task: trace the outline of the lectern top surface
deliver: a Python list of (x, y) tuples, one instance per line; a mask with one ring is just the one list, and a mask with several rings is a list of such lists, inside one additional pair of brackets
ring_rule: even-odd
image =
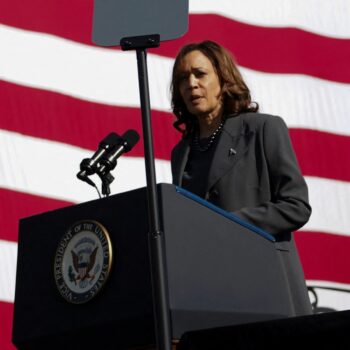
[(272, 242), (277, 242), (274, 236), (258, 227), (243, 220), (237, 216), (232, 213), (226, 211), (219, 207), (188, 191), (176, 185), (176, 191), (181, 194), (209, 208), (215, 212), (229, 219), (242, 226), (243, 226), (256, 233), (268, 240)]

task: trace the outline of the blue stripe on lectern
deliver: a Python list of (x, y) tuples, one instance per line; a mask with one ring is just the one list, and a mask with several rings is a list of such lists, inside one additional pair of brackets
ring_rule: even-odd
[(230, 212), (228, 212), (217, 206), (192, 193), (178, 186), (175, 186), (177, 192), (207, 207), (217, 213), (240, 225), (245, 227), (250, 230), (256, 233), (272, 242), (276, 242), (275, 237), (263, 230), (258, 227), (243, 220), (234, 214)]

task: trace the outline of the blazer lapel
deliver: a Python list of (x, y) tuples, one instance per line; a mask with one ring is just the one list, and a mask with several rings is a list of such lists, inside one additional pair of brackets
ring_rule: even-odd
[(175, 154), (174, 155), (174, 159), (172, 160), (173, 166), (173, 183), (176, 185), (181, 186), (182, 184), (182, 179), (185, 168), (188, 158), (190, 150), (190, 142), (187, 138), (186, 140), (182, 140), (180, 144), (179, 144)]
[(209, 173), (206, 192), (208, 192), (212, 186), (234, 166), (247, 150), (248, 141), (244, 131), (243, 118), (240, 116), (228, 118), (224, 126), (217, 145)]

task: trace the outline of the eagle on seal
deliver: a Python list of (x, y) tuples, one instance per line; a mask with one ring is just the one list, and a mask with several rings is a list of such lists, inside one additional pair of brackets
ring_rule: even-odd
[(78, 274), (77, 278), (75, 278), (75, 282), (79, 280), (83, 281), (89, 277), (90, 281), (94, 279), (95, 275), (90, 275), (90, 272), (95, 264), (98, 247), (97, 247), (90, 253), (85, 250), (80, 252), (79, 251), (77, 255), (73, 250), (71, 251), (72, 255), (73, 264), (74, 268)]

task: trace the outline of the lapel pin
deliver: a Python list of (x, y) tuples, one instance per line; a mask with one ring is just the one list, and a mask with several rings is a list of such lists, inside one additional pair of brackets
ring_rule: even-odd
[(237, 153), (235, 149), (231, 148), (229, 150), (229, 156), (235, 155)]

